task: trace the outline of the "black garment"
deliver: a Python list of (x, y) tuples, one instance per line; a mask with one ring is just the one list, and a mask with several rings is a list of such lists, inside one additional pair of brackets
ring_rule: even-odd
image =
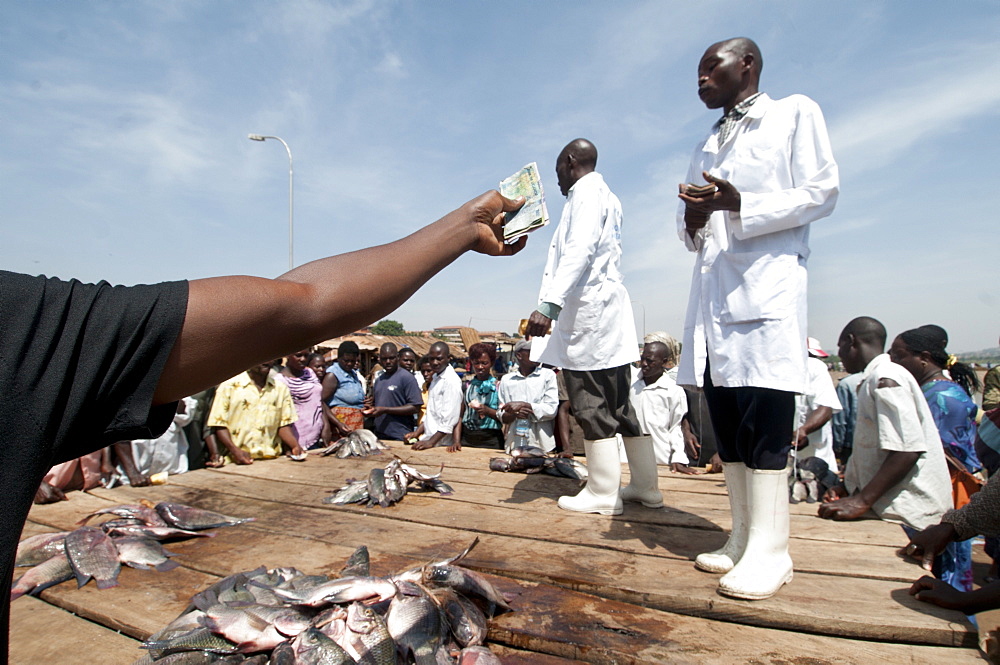
[[(125, 287), (29, 276), (0, 271), (0, 483), (6, 503), (0, 515), (0, 567), (8, 597), (18, 539), (41, 479), (51, 466), (97, 450), (119, 440), (155, 438), (167, 430), (176, 410), (176, 403), (150, 406), (161, 373), (184, 321), (189, 284), (181, 282)], [(1, 662), (6, 662), (9, 604), (4, 600), (0, 617), (2, 635)]]
[(709, 370), (706, 365), (703, 390), (710, 414), (721, 460), (728, 463), (739, 462), (752, 469), (780, 470), (786, 468), (794, 432), (795, 404), (795, 393), (759, 387), (716, 387), (712, 384)]
[(581, 427), (585, 440), (596, 440), (614, 437), (618, 432), (627, 437), (634, 437), (642, 434), (635, 412), (630, 404), (631, 378), (631, 365), (624, 365), (616, 368), (589, 371), (563, 370), (566, 387), (573, 413)]

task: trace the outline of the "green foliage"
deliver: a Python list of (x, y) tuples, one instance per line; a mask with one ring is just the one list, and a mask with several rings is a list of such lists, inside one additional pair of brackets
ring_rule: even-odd
[(376, 335), (395, 336), (400, 336), (406, 334), (403, 324), (397, 321), (389, 319), (385, 319), (377, 323), (371, 328), (371, 332)]

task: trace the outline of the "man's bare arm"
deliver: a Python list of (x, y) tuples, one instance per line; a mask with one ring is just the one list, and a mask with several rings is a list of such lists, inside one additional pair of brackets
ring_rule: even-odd
[[(415, 233), (392, 243), (311, 262), (272, 280), (243, 276), (213, 278), (191, 281), (185, 322), (159, 380), (153, 404), (172, 402), (233, 376), (255, 364), (302, 349), (318, 341), (356, 330), (392, 312), (434, 275), (469, 250), (489, 255), (512, 255), (524, 247), (526, 237), (509, 246), (502, 241), (503, 212), (518, 209), (524, 200), (510, 200), (491, 190)], [(387, 279), (383, 266), (392, 266), (392, 279)]]

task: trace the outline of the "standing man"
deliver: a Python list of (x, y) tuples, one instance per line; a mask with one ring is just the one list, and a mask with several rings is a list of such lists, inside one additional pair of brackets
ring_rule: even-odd
[[(622, 434), (631, 467), (651, 470), (651, 474), (642, 475), (641, 496), (645, 505), (662, 503), (651, 498), (659, 493), (656, 484), (656, 465), (651, 440), (641, 436), (640, 427), (629, 400), (631, 380), (630, 363), (638, 358), (638, 346), (632, 311), (620, 268), (622, 211), (619, 201), (596, 170), (597, 150), (591, 142), (579, 138), (569, 143), (558, 156), (556, 167), (560, 191), (568, 198), (549, 250), (537, 308), (530, 316), (526, 332), (529, 337), (546, 335), (532, 344), (530, 360), (563, 368), (569, 399), (583, 433), (589, 474), (587, 485), (576, 497), (562, 496), (558, 505), (565, 510), (613, 515), (621, 514), (623, 497), (619, 495), (621, 471), (616, 434)], [(637, 490), (634, 472), (630, 488)]]
[[(461, 407), (463, 398), (461, 381), (451, 364), (450, 348), (443, 340), (435, 343), (429, 349), (428, 356), (432, 377), (428, 393), (426, 412), (423, 421), (416, 431), (404, 436), (404, 442), (414, 441), (412, 450), (425, 450), (451, 440), (455, 428), (461, 416)], [(460, 446), (448, 445), (448, 452), (460, 451)]]
[(696, 147), (688, 173), (688, 184), (709, 183), (696, 189), (682, 183), (677, 223), (682, 242), (696, 254), (678, 383), (703, 387), (722, 458), (733, 517), (733, 531), (723, 549), (697, 557), (697, 568), (725, 574), (718, 589), (727, 596), (749, 599), (767, 599), (792, 578), (792, 563), (786, 548), (789, 530), (786, 463), (794, 433), (795, 395), (806, 392), (806, 267), (810, 223), (831, 214), (837, 198), (839, 179), (822, 114), (816, 103), (799, 94), (775, 101), (757, 90), (763, 61), (756, 43), (740, 37), (711, 45), (698, 65), (698, 95), (708, 108), (725, 111), (706, 139)]
[(400, 355), (394, 343), (386, 342), (379, 349), (379, 361), (384, 370), (373, 383), (372, 405), (364, 411), (364, 416), (374, 418), (375, 433), (378, 439), (401, 441), (409, 433), (415, 429), (417, 415), (423, 402), (417, 382), (411, 373), (399, 366)]

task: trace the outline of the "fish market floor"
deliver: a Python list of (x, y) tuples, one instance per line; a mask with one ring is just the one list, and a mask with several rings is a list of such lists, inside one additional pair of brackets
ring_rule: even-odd
[[(72, 581), (57, 585), (12, 604), (11, 663), (50, 662), (51, 649), (58, 646), (59, 663), (129, 664), (143, 655), (138, 642), (177, 617), (192, 595), (225, 575), (258, 567), (294, 566), (308, 573), (335, 574), (358, 545), (369, 547), (374, 575), (457, 554), (477, 535), (481, 541), (463, 564), (486, 574), (508, 595), (515, 611), (490, 621), (488, 644), (507, 663), (855, 663), (980, 663), (976, 631), (962, 615), (914, 601), (906, 590), (922, 571), (894, 553), (907, 542), (899, 526), (873, 520), (838, 524), (816, 518), (816, 504), (792, 505), (791, 529), (795, 579), (771, 599), (753, 602), (730, 599), (716, 593), (717, 576), (694, 570), (694, 555), (722, 546), (731, 523), (722, 475), (680, 476), (659, 468), (666, 508), (655, 510), (627, 504), (623, 515), (612, 517), (570, 513), (556, 507), (558, 496), (577, 492), (577, 481), (550, 475), (490, 472), (487, 462), (500, 451), (466, 448), (452, 455), (442, 448), (416, 452), (396, 442), (385, 455), (360, 459), (311, 456), (305, 464), (282, 459), (171, 476), (167, 485), (73, 493), (69, 502), (33, 507), (22, 537), (74, 527), (79, 519), (98, 509), (142, 499), (174, 501), (257, 521), (216, 531), (216, 536), (168, 543), (180, 567), (164, 572), (123, 569), (117, 587), (100, 591), (92, 583), (78, 590)], [(322, 498), (389, 461), (391, 452), (427, 474), (444, 465), (442, 479), (455, 490), (451, 496), (413, 490), (391, 508), (325, 505)]]

